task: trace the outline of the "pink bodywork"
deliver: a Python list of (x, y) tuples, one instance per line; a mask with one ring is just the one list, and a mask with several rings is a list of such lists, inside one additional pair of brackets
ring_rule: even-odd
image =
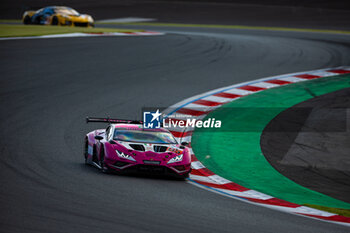
[[(188, 148), (180, 145), (181, 144), (157, 144), (143, 143), (119, 141), (113, 140), (113, 143), (106, 141), (105, 129), (99, 129), (86, 134), (88, 150), (87, 157), (87, 162), (96, 166), (98, 166), (98, 162), (100, 158), (102, 149), (104, 152), (104, 162), (106, 167), (111, 170), (118, 172), (126, 171), (134, 167), (134, 168), (139, 167), (136, 165), (142, 165), (145, 169), (149, 166), (156, 167), (165, 167), (170, 172), (181, 176), (187, 174), (191, 171), (191, 156)], [(113, 124), (111, 127), (142, 131), (143, 129), (138, 124)], [(156, 152), (152, 149), (154, 145), (158, 145), (169, 147), (165, 152)], [(117, 154), (116, 150), (133, 157), (135, 161), (132, 161), (128, 159), (122, 158)], [(145, 151), (136, 150), (130, 147), (129, 144), (139, 144), (144, 146)], [(168, 164), (169, 160), (181, 154), (183, 154), (182, 161), (172, 163)], [(170, 132), (167, 129), (146, 129), (149, 131)], [(96, 134), (104, 138), (99, 141), (95, 139)], [(152, 163), (159, 163), (160, 164), (154, 164)], [(118, 165), (122, 164), (122, 166)]]

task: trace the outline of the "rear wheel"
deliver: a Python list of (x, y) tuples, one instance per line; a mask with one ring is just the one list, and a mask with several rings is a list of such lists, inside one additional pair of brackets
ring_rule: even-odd
[(88, 154), (88, 141), (89, 140), (85, 139), (84, 152), (85, 163), (87, 164)]
[(57, 17), (56, 16), (54, 17), (53, 18), (51, 22), (51, 25), (59, 25), (59, 22)]
[(25, 17), (23, 21), (24, 24), (30, 24), (31, 20), (29, 16), (28, 15), (26, 16)]

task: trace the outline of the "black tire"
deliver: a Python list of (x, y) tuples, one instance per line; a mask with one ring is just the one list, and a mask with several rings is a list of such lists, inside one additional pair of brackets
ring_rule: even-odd
[(88, 142), (87, 138), (85, 138), (84, 151), (85, 164), (87, 164), (88, 152)]
[(23, 21), (24, 25), (25, 23), (26, 25), (31, 23), (31, 19), (28, 15), (26, 16), (25, 17)]
[(57, 25), (55, 26), (59, 25), (59, 22), (57, 17), (56, 16), (54, 17), (53, 18), (51, 22), (51, 25)]
[(189, 177), (190, 172), (183, 174), (178, 176), (178, 177), (180, 180), (185, 179)]
[(34, 16), (34, 20), (32, 20), (34, 24), (40, 24), (41, 23), (40, 20), (41, 17), (37, 17), (39, 16), (35, 17)]
[(95, 27), (94, 23), (89, 23), (88, 25), (91, 27)]
[(100, 169), (102, 173), (108, 173), (106, 174), (110, 173), (108, 168), (105, 164), (104, 159), (105, 157), (103, 146), (101, 150), (100, 161), (100, 165), (101, 169)]
[(188, 173), (184, 174), (183, 177), (184, 179), (189, 178), (189, 174), (192, 172), (192, 168), (191, 168)]

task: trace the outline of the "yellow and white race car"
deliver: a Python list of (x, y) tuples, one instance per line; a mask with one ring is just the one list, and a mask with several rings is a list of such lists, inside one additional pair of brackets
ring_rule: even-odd
[(33, 24), (52, 25), (73, 26), (90, 27), (94, 27), (94, 20), (90, 15), (77, 13), (79, 12), (69, 7), (61, 6), (51, 6), (43, 8), (36, 11), (26, 11), (23, 15), (22, 19), (24, 24)]

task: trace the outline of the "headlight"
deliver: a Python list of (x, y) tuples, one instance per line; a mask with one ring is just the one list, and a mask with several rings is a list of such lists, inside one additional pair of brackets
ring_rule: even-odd
[(126, 159), (133, 161), (136, 161), (133, 157), (129, 155), (124, 153), (117, 150), (116, 151), (116, 152), (118, 156), (118, 157)]
[(181, 155), (179, 155), (173, 158), (168, 161), (168, 165), (170, 163), (178, 162), (182, 161), (183, 157), (182, 153)]

